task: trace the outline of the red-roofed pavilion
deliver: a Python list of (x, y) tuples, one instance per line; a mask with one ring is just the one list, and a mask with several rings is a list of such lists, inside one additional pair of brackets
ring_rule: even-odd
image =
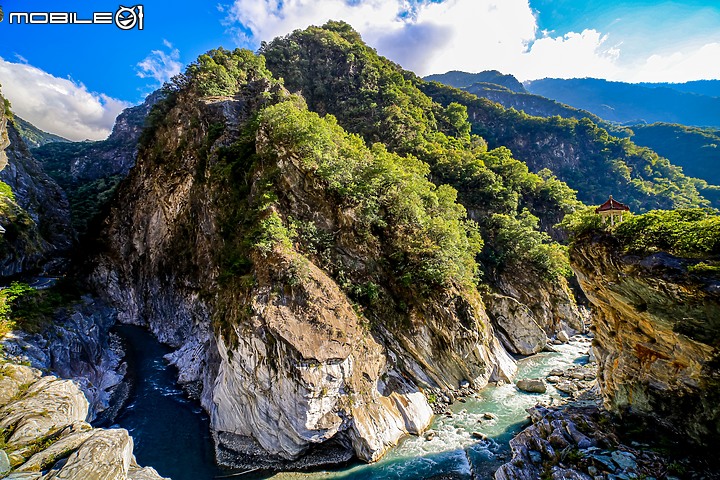
[(608, 201), (595, 209), (595, 213), (601, 215), (604, 223), (607, 223), (607, 219), (610, 218), (611, 225), (615, 225), (615, 218), (618, 217), (618, 223), (623, 221), (623, 213), (630, 210), (628, 206), (613, 199), (612, 195), (610, 195)]

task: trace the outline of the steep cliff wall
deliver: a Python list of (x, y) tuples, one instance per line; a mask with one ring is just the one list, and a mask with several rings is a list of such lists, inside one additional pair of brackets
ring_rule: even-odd
[(0, 181), (4, 182), (5, 187), (0, 194), (0, 221), (6, 230), (0, 241), (0, 276), (8, 276), (45, 267), (51, 255), (55, 257), (64, 253), (71, 247), (74, 237), (74, 233), (70, 225), (68, 204), (63, 192), (53, 180), (48, 177), (32, 156), (11, 121), (3, 114), (0, 118)]
[(125, 109), (117, 118), (111, 134), (106, 140), (91, 142), (55, 142), (46, 144), (32, 150), (33, 155), (42, 165), (45, 170), (64, 190), (69, 200), (73, 226), (81, 237), (98, 213), (104, 210), (120, 180), (125, 177), (134, 164), (137, 152), (137, 146), (148, 114), (153, 105), (163, 96), (160, 90), (148, 96), (142, 104)]
[[(510, 379), (516, 367), (495, 337), (477, 290), (455, 280), (429, 288), (404, 272), (419, 260), (387, 243), (405, 224), (389, 215), (380, 204), (373, 211), (350, 199), (341, 187), (322, 176), (336, 163), (348, 169), (357, 158), (348, 149), (358, 149), (360, 157), (381, 167), (386, 160), (412, 181), (427, 182), (400, 159), (376, 148), (371, 151), (327, 121), (306, 112), (299, 97), (291, 97), (267, 73), (248, 52), (235, 51), (230, 57), (243, 63), (231, 88), (205, 88), (225, 95), (201, 95), (202, 65), (226, 61), (228, 51), (202, 57), (185, 86), (159, 107), (165, 112), (152, 129), (127, 180), (122, 185), (104, 231), (105, 248), (95, 256), (93, 278), (96, 288), (119, 309), (120, 321), (148, 326), (160, 340), (179, 349), (169, 357), (179, 367), (180, 381), (197, 394), (210, 414), (221, 462), (240, 466), (247, 457), (274, 469), (334, 461), (318, 445), (353, 454), (366, 462), (376, 460), (405, 433), (420, 433), (433, 416), (422, 387), (456, 388), (464, 380), (479, 388), (494, 379)], [(369, 168), (366, 180), (373, 196), (379, 179)], [(277, 117), (262, 113), (264, 108), (278, 104)], [(369, 211), (377, 223), (365, 226)], [(319, 164), (302, 157), (315, 154)], [(318, 141), (302, 142), (316, 134)], [(437, 267), (453, 266), (453, 259)]]
[(598, 231), (580, 236), (571, 250), (571, 260), (581, 285), (594, 307), (593, 328), (595, 335), (594, 350), (600, 366), (598, 379), (607, 408), (622, 414), (642, 414), (689, 436), (693, 441), (705, 445), (714, 445), (720, 437), (720, 305), (720, 284), (717, 275), (688, 267), (698, 264), (698, 260), (682, 259), (663, 252), (636, 255), (624, 254), (624, 246), (616, 236)]

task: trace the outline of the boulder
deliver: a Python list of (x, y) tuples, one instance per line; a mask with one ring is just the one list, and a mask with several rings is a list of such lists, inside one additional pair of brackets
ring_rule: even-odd
[(516, 385), (520, 390), (531, 393), (545, 393), (547, 389), (545, 382), (541, 379), (522, 379), (518, 381), (517, 380)]

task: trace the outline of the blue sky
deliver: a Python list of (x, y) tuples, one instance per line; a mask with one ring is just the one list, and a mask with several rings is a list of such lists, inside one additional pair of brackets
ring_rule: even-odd
[(714, 0), (655, 1), (645, 0), (600, 1), (594, 0), (225, 0), (206, 2), (144, 0), (144, 30), (123, 31), (113, 25), (9, 25), (10, 12), (77, 12), (79, 18), (88, 18), (94, 12), (114, 12), (118, 7), (118, 0), (0, 0), (6, 17), (0, 25), (0, 81), (16, 112), (42, 128), (75, 139), (106, 137), (119, 110), (140, 100), (204, 51), (217, 46), (256, 48), (261, 41), (334, 18), (349, 21), (377, 51), (422, 75), (456, 69), (471, 71), (495, 69), (514, 74), (522, 80), (546, 77), (579, 77), (590, 76), (627, 81), (683, 81), (720, 76), (720, 1)]

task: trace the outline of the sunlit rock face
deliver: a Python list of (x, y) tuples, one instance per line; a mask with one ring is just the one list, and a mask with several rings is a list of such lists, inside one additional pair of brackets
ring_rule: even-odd
[[(140, 149), (136, 164), (121, 187), (102, 234), (104, 245), (93, 259), (92, 284), (119, 311), (119, 321), (147, 326), (160, 340), (178, 349), (168, 357), (179, 368), (179, 378), (209, 412), (220, 462), (240, 466), (244, 457), (274, 469), (338, 462), (338, 456), (327, 455), (324, 449), (334, 449), (342, 459), (377, 460), (405, 434), (420, 434), (429, 424), (433, 413), (422, 390), (428, 387), (450, 389), (465, 383), (480, 388), (495, 380), (511, 380), (516, 365), (497, 339), (481, 298), (473, 287), (446, 284), (422, 296), (402, 296), (402, 308), (380, 305), (363, 310), (350, 299), (339, 278), (361, 278), (370, 271), (383, 282), (378, 287), (390, 291), (394, 287), (385, 252), (354, 230), (355, 212), (341, 205), (314, 171), (292, 154), (270, 143), (266, 134), (251, 123), (258, 110), (289, 95), (281, 87), (263, 78), (249, 78), (236, 95), (207, 97), (181, 93)], [(327, 253), (342, 270), (341, 276), (295, 244), (279, 244), (264, 252), (255, 251), (241, 262), (231, 255), (241, 227), (243, 202), (254, 202), (267, 192), (268, 178), (272, 178), (277, 198), (272, 214), (332, 233)], [(251, 165), (258, 154), (263, 159), (239, 179), (237, 172), (226, 168), (228, 151), (237, 165)], [(248, 152), (237, 147), (242, 141), (253, 146)]]
[(720, 372), (718, 360), (718, 346), (720, 342), (720, 283), (716, 277), (689, 273), (687, 267), (698, 262), (660, 253), (644, 256), (624, 255), (618, 241), (607, 233), (581, 238), (571, 250), (571, 258), (582, 288), (594, 306), (593, 325), (595, 336), (593, 348), (600, 366), (598, 379), (607, 408), (622, 414), (643, 414), (687, 436), (693, 441), (703, 445), (712, 445), (720, 436)]

